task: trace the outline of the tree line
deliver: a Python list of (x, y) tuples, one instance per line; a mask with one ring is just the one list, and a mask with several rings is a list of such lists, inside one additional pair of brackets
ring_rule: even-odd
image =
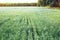
[(37, 3), (0, 3), (0, 6), (37, 6)]

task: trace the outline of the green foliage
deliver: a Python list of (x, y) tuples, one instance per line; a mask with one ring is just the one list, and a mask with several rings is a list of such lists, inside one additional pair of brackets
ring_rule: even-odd
[[(30, 8), (10, 8), (12, 9), (8, 8), (2, 9), (0, 11), (0, 40), (60, 40), (60, 10), (53, 9), (39, 8), (34, 8), (30, 7), (32, 8), (28, 7)], [(7, 10), (6, 11), (6, 9), (7, 9)]]

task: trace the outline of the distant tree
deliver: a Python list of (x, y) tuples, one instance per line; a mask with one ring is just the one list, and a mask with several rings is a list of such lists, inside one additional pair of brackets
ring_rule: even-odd
[(58, 6), (58, 0), (38, 0), (38, 6)]
[(53, 0), (53, 1), (50, 5), (50, 6), (55, 7), (59, 6), (59, 4), (58, 0)]
[(46, 6), (48, 3), (49, 5), (48, 1), (49, 0), (38, 0), (38, 6)]
[(38, 6), (41, 6), (42, 5), (42, 1), (44, 0), (38, 0)]

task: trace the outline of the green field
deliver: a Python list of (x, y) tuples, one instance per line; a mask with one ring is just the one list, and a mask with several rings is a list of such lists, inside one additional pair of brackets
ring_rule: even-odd
[(4, 7), (0, 7), (0, 40), (60, 40), (60, 10), (56, 9), (51, 9), (39, 7), (9, 7), (11, 8), (7, 7), (6, 8)]

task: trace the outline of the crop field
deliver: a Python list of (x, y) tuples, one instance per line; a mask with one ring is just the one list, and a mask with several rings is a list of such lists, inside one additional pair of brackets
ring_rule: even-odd
[(50, 9), (42, 7), (0, 7), (0, 40), (60, 40), (60, 10), (58, 9)]

